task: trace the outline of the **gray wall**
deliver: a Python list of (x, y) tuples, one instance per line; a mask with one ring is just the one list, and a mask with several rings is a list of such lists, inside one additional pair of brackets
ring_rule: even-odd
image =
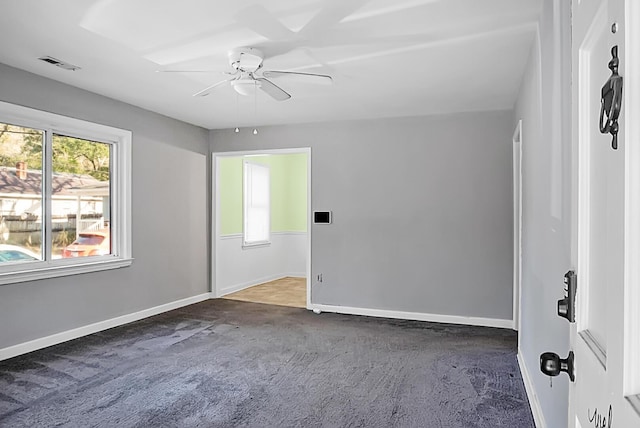
[(530, 375), (548, 428), (567, 426), (568, 376), (555, 378), (551, 387), (548, 378), (539, 371), (539, 356), (542, 352), (551, 351), (565, 357), (569, 350), (569, 323), (555, 314), (557, 300), (563, 297), (563, 274), (571, 268), (571, 174), (570, 59), (570, 3), (563, 0), (544, 0), (538, 40), (532, 50), (515, 111), (515, 120), (522, 119), (523, 160), (522, 283), (521, 301), (522, 307), (519, 346)]
[(0, 100), (133, 131), (132, 193), (133, 235), (133, 265), (128, 268), (61, 278), (0, 286), (0, 349), (34, 339), (203, 293), (208, 292), (208, 195), (207, 176), (208, 134), (206, 130), (0, 64)]
[(255, 137), (247, 128), (237, 134), (230, 130), (211, 130), (211, 147), (214, 152), (299, 147), (312, 147), (312, 209), (332, 210), (334, 224), (313, 226), (312, 267), (314, 279), (318, 273), (323, 273), (323, 283), (312, 286), (312, 303), (353, 307), (504, 319), (512, 319), (512, 223), (511, 158), (512, 112), (488, 112), (411, 118), (265, 127)]

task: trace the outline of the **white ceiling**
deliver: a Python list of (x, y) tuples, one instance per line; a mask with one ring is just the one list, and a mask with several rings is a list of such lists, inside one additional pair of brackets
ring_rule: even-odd
[[(0, 16), (0, 62), (200, 126), (211, 129), (259, 125), (407, 116), (464, 111), (512, 109), (532, 45), (541, 0), (150, 0), (4, 0)], [(230, 70), (226, 51), (243, 45), (265, 49), (264, 69), (329, 74), (334, 78), (332, 86), (305, 84), (283, 77), (272, 81), (293, 95), (290, 100), (279, 102), (259, 91), (258, 98), (239, 96), (227, 84), (216, 88), (208, 97), (192, 97), (193, 93), (227, 77), (221, 72)], [(82, 70), (66, 71), (36, 59), (47, 55), (79, 66)], [(209, 73), (156, 73), (160, 69), (187, 69), (214, 70)]]

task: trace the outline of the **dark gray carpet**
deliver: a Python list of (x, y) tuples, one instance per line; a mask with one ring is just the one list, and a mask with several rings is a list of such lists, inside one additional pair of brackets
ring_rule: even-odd
[(0, 363), (0, 427), (316, 427), (534, 427), (516, 359), (516, 334), (506, 330), (329, 314), (316, 315), (306, 310), (225, 300), (211, 300), (1, 362)]

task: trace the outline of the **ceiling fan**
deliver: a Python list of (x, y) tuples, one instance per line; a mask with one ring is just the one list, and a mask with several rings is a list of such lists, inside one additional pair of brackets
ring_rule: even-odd
[[(305, 83), (332, 84), (332, 77), (328, 75), (287, 71), (263, 70), (263, 60), (282, 55), (298, 48), (331, 45), (335, 42), (327, 33), (336, 28), (343, 19), (371, 0), (324, 0), (320, 9), (301, 29), (295, 32), (285, 26), (261, 4), (253, 4), (239, 11), (235, 17), (237, 23), (266, 39), (252, 47), (242, 47), (230, 50), (227, 55), (233, 71), (224, 73), (232, 77), (213, 84), (192, 95), (207, 96), (215, 89), (228, 83), (237, 93), (244, 95), (254, 95), (259, 88), (276, 100), (283, 101), (292, 98), (290, 94), (272, 82), (269, 78), (285, 78)], [(181, 70), (185, 72), (199, 70)]]
[[(197, 92), (192, 96), (207, 96), (216, 88), (228, 84), (239, 94), (252, 97), (259, 89), (278, 101), (288, 100), (292, 96), (267, 78), (274, 78), (285, 77), (307, 83), (326, 84), (331, 84), (333, 79), (329, 75), (288, 71), (262, 70), (264, 57), (263, 53), (259, 49), (251, 47), (234, 48), (228, 52), (229, 62), (234, 71), (230, 72), (223, 72), (231, 77), (213, 84)], [(159, 70), (166, 72), (198, 72), (198, 70)]]

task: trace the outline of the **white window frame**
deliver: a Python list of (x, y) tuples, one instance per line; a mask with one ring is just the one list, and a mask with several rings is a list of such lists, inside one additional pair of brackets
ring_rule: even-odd
[[(39, 261), (0, 265), (0, 285), (28, 281), (114, 269), (129, 266), (133, 261), (131, 251), (131, 147), (132, 135), (131, 131), (116, 128), (8, 103), (0, 101), (0, 122), (45, 131), (43, 185), (44, 208), (43, 215), (43, 229), (48, 230), (43, 241), (43, 261)], [(51, 139), (55, 134), (111, 144), (110, 189), (111, 215), (111, 255), (45, 260), (50, 257), (51, 237), (51, 214), (50, 210), (51, 194), (50, 182), (51, 172)]]
[[(271, 222), (270, 213), (271, 209), (270, 188), (270, 169), (269, 165), (251, 162), (247, 160), (243, 160), (243, 248), (270, 245), (270, 236)], [(247, 179), (247, 170), (254, 167), (266, 168), (267, 172), (267, 194), (266, 239), (252, 241), (248, 239), (247, 233), (248, 231), (248, 223), (250, 219), (250, 213), (251, 205), (249, 202), (252, 190), (249, 182)]]

